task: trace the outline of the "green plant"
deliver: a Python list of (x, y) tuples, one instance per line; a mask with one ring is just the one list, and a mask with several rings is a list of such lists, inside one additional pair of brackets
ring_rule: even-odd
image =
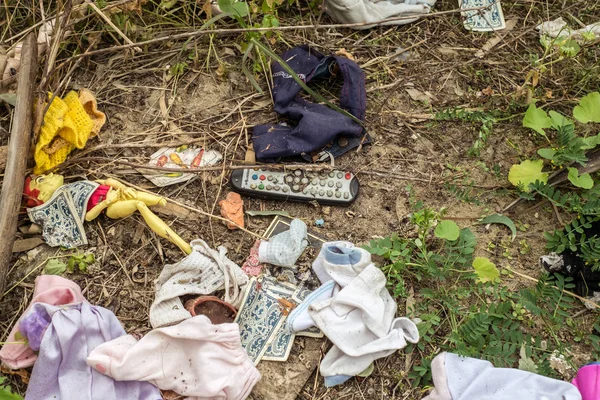
[(0, 400), (23, 400), (23, 397), (15, 393), (13, 393), (11, 388), (6, 382), (5, 384), (6, 378), (7, 377), (1, 376), (0, 377)]
[[(538, 149), (537, 154), (545, 160), (526, 160), (517, 165), (513, 165), (509, 173), (509, 181), (521, 189), (521, 197), (531, 200), (538, 196), (547, 200), (556, 208), (573, 215), (572, 220), (564, 228), (543, 234), (547, 240), (546, 249), (560, 253), (566, 250), (576, 252), (595, 269), (599, 269), (597, 262), (600, 258), (600, 237), (585, 235), (594, 222), (600, 221), (600, 200), (598, 196), (599, 189), (595, 183), (592, 172), (580, 173), (576, 165), (587, 167), (588, 163), (587, 153), (600, 145), (600, 134), (579, 135), (575, 132), (579, 126), (572, 120), (553, 110), (548, 112), (531, 104), (525, 114), (522, 125), (533, 130), (546, 140), (550, 147)], [(600, 122), (600, 93), (594, 92), (582, 98), (579, 103), (573, 110), (574, 119), (584, 125), (593, 122)], [(568, 181), (575, 187), (562, 190), (548, 184), (549, 172), (542, 172), (547, 163), (554, 169), (565, 170)]]
[[(450, 351), (463, 355), (486, 359), (498, 366), (517, 367), (550, 376), (558, 376), (550, 366), (549, 360), (552, 354), (545, 343), (553, 341), (552, 349), (558, 349), (562, 355), (563, 345), (559, 339), (572, 321), (569, 311), (574, 306), (574, 299), (564, 292), (574, 287), (569, 279), (544, 275), (534, 287), (523, 289), (516, 293), (502, 283), (500, 270), (486, 257), (473, 257), (477, 240), (469, 228), (459, 229), (452, 221), (444, 220), (444, 210), (436, 211), (424, 207), (417, 201), (410, 221), (416, 226), (416, 237), (404, 238), (395, 234), (385, 238), (371, 241), (364, 248), (384, 259), (381, 269), (387, 275), (389, 288), (395, 297), (401, 298), (414, 291), (414, 299), (406, 313), (421, 320), (418, 324), (421, 340), (407, 348), (415, 361), (409, 375), (413, 385), (427, 384), (430, 380), (430, 362), (439, 351)], [(583, 340), (596, 346), (595, 356), (600, 354), (600, 336), (582, 334)], [(493, 221), (507, 223), (495, 215)], [(511, 275), (503, 268), (502, 276)]]
[(92, 254), (77, 254), (69, 256), (67, 263), (65, 263), (56, 258), (50, 259), (46, 264), (44, 268), (44, 273), (52, 275), (61, 275), (66, 272), (71, 273), (75, 272), (76, 269), (81, 272), (87, 272), (89, 266), (95, 262), (95, 256)]
[(479, 156), (482, 149), (484, 148), (491, 133), (494, 125), (497, 121), (497, 116), (491, 113), (480, 111), (473, 111), (460, 108), (456, 108), (452, 109), (447, 109), (436, 113), (434, 117), (436, 121), (455, 121), (457, 120), (467, 122), (479, 126), (477, 138), (468, 152), (469, 155), (474, 156)]

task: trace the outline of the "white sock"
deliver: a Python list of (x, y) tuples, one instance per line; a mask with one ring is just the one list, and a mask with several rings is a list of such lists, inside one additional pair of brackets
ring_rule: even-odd
[(365, 269), (370, 264), (371, 260), (370, 253), (363, 249), (356, 247), (350, 242), (339, 241), (324, 243), (318, 256), (312, 266), (313, 270), (321, 282), (324, 283), (333, 279), (339, 286), (344, 287), (349, 283)]

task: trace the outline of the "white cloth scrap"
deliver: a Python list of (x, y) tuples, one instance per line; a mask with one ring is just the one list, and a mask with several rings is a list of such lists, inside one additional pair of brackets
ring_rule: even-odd
[(293, 219), (290, 224), (290, 229), (274, 236), (267, 241), (261, 241), (258, 251), (260, 262), (284, 267), (293, 268), (296, 262), (308, 244), (307, 235), (307, 228), (305, 223), (298, 219)]
[(185, 309), (179, 297), (186, 295), (208, 295), (218, 290), (225, 289), (225, 301), (237, 307), (241, 301), (243, 294), (242, 288), (248, 281), (248, 276), (242, 271), (240, 267), (226, 257), (226, 249), (220, 245), (217, 251), (210, 248), (206, 242), (198, 239), (191, 242), (192, 253), (176, 264), (168, 264), (164, 267), (155, 284), (156, 294), (155, 299), (150, 308), (150, 322), (153, 328), (175, 324), (192, 317), (190, 313)]
[(338, 384), (348, 378), (359, 374), (366, 370), (373, 361), (391, 354), (396, 350), (404, 348), (408, 342), (415, 343), (420, 339), (416, 325), (408, 318), (395, 318), (397, 306), (387, 289), (385, 275), (371, 261), (370, 253), (347, 242), (332, 242), (323, 244), (322, 250), (313, 264), (313, 269), (323, 284), (299, 306), (289, 316), (288, 329), (294, 331), (298, 328), (306, 329), (309, 320), (303, 314), (307, 312), (310, 317), (334, 345), (321, 362), (320, 371), (325, 378), (327, 386)]
[(87, 365), (117, 381), (138, 381), (149, 382), (164, 390), (172, 390), (190, 400), (242, 400), (247, 398), (255, 384), (261, 379), (260, 374), (241, 345), (239, 328), (237, 324), (230, 323), (213, 325), (206, 316), (200, 315), (184, 321), (177, 325), (153, 330), (138, 341), (131, 335), (124, 336), (96, 347), (87, 358)]
[[(353, 23), (365, 23), (374, 24), (386, 19), (396, 17), (415, 17), (386, 22), (382, 25), (400, 25), (415, 22), (421, 15), (429, 13), (436, 0), (383, 0), (379, 1), (363, 0), (325, 0), (325, 5), (327, 13), (335, 20), (340, 23), (348, 24)], [(373, 25), (365, 25), (352, 28), (356, 29), (367, 29), (373, 27)]]
[(586, 33), (592, 34), (596, 36), (600, 35), (600, 22), (588, 25), (583, 28), (576, 30), (571, 29), (563, 19), (562, 16), (554, 20), (544, 22), (536, 27), (540, 34), (544, 34), (554, 38), (561, 37), (570, 38), (581, 41)]
[(433, 381), (435, 386), (431, 393), (423, 398), (423, 400), (559, 400), (581, 400), (582, 396), (576, 387), (570, 383), (550, 378), (533, 373), (513, 368), (495, 368), (489, 361), (466, 357), (444, 352), (435, 357), (431, 364)]

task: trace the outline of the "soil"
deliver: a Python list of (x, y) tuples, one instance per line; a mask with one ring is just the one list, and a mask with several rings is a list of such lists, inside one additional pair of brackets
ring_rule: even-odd
[(204, 315), (208, 317), (213, 324), (230, 323), (234, 321), (235, 317), (235, 313), (229, 308), (222, 304), (212, 301), (205, 301), (195, 306), (194, 311), (196, 315)]
[[(545, 253), (543, 233), (561, 225), (550, 205), (539, 202), (521, 202), (507, 212), (520, 229), (517, 240), (511, 243), (509, 231), (500, 226), (487, 227), (476, 222), (480, 217), (501, 211), (517, 197), (506, 179), (510, 166), (533, 154), (545, 143), (520, 125), (527, 75), (531, 68), (528, 54), (542, 54), (535, 25), (548, 18), (567, 17), (581, 1), (562, 7), (563, 1), (502, 2), (506, 19), (517, 19), (517, 26), (481, 59), (474, 55), (493, 35), (464, 31), (459, 14), (449, 14), (400, 27), (382, 27), (360, 32), (347, 29), (288, 32), (272, 43), (278, 54), (295, 44), (309, 43), (325, 55), (344, 49), (353, 56), (367, 75), (368, 106), (366, 124), (374, 143), (335, 159), (335, 168), (354, 171), (362, 184), (357, 201), (347, 208), (244, 198), (244, 210), (280, 210), (305, 221), (313, 231), (328, 240), (348, 240), (358, 245), (395, 233), (405, 237), (415, 236), (409, 217), (417, 200), (434, 209), (446, 209), (447, 218), (472, 229), (478, 240), (477, 255), (486, 255), (500, 268), (505, 266), (535, 278), (540, 272), (538, 257)], [(151, 47), (140, 54), (127, 51), (107, 53), (82, 62), (70, 77), (69, 88), (85, 87), (94, 91), (108, 120), (99, 136), (89, 142), (85, 150), (72, 152), (68, 166), (59, 170), (68, 180), (116, 178), (216, 216), (219, 203), (229, 190), (227, 170), (203, 172), (187, 183), (164, 188), (153, 187), (138, 171), (118, 161), (142, 164), (165, 142), (195, 143), (222, 153), (227, 165), (243, 165), (254, 125), (277, 121), (265, 78), (260, 74), (264, 94), (258, 94), (241, 71), (237, 43), (244, 37), (229, 35), (201, 36), (190, 50), (182, 51), (183, 44), (172, 42), (163, 47)], [(89, 245), (79, 250), (94, 253), (97, 261), (84, 273), (78, 272), (66, 276), (79, 284), (89, 302), (113, 310), (128, 333), (143, 334), (150, 330), (147, 313), (154, 298), (154, 282), (165, 264), (177, 262), (183, 255), (179, 249), (150, 231), (138, 213), (117, 221), (102, 216), (86, 225)], [(314, 371), (296, 398), (332, 400), (421, 399), (428, 389), (412, 387), (406, 375), (416, 361), (399, 352), (377, 361), (371, 377), (353, 379), (337, 388), (325, 388), (318, 371)], [(230, 230), (221, 221), (177, 206), (157, 211), (185, 241), (201, 238), (214, 248), (226, 246), (229, 258), (241, 266), (257, 237), (241, 230)], [(7, 281), (8, 292), (0, 301), (0, 339), (4, 339), (31, 299), (34, 280), (49, 257), (68, 253), (42, 245), (31, 251), (15, 254)], [(567, 106), (590, 87), (596, 88), (597, 73), (585, 77), (562, 64), (548, 68), (532, 91), (545, 102)], [(462, 120), (434, 121), (431, 113), (458, 106), (502, 111), (512, 115), (496, 123), (479, 157), (468, 156), (468, 151), (477, 137), (481, 125)], [(272, 217), (245, 217), (246, 228), (259, 236), (268, 226)], [(309, 22), (293, 9), (279, 19), (290, 25)], [(593, 324), (594, 316), (584, 311), (573, 319), (585, 330)], [(184, 61), (189, 65), (182, 76), (169, 77), (169, 66)], [(588, 23), (600, 19), (600, 10), (590, 6), (588, 14), (578, 16)], [(517, 289), (531, 283), (509, 275), (504, 282)], [(220, 311), (220, 306), (208, 305), (199, 310), (213, 320)], [(10, 375), (10, 384), (23, 394), (26, 386), (19, 376)], [(454, 10), (457, 2), (444, 0), (437, 3), (436, 10)], [(318, 89), (336, 100), (335, 86), (324, 84)], [(584, 362), (586, 349), (574, 343), (571, 351)], [(426, 101), (413, 99), (406, 89), (415, 89), (429, 97)], [(316, 254), (307, 254), (299, 262), (308, 268)], [(398, 299), (398, 315), (405, 314), (405, 299)], [(394, 55), (400, 48), (409, 49), (401, 60)], [(252, 398), (270, 400), (267, 390)], [(326, 221), (322, 228), (315, 225), (317, 218)], [(311, 16), (305, 3), (299, 10)], [(417, 302), (420, 290), (417, 282), (414, 288)], [(317, 356), (326, 349), (310, 349)], [(214, 57), (213, 48), (218, 49), (218, 60)], [(302, 353), (295, 347), (293, 357)], [(24, 214), (19, 224), (28, 222)]]

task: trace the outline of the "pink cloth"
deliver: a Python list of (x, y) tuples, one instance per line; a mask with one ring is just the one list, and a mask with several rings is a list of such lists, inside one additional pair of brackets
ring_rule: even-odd
[(102, 185), (100, 185), (92, 194), (87, 204), (87, 211), (89, 211), (99, 203), (105, 200), (107, 195), (111, 188), (110, 186)]
[(241, 268), (247, 275), (252, 276), (259, 276), (265, 266), (259, 260), (259, 254), (258, 249), (260, 245), (261, 241), (256, 239), (255, 245), (250, 249), (250, 254), (244, 263)]
[(93, 350), (87, 358), (88, 365), (118, 381), (127, 380), (150, 382), (162, 390), (171, 390), (192, 400), (241, 400), (247, 398), (255, 384), (260, 380), (260, 374), (241, 345), (239, 326), (233, 323), (213, 325), (205, 315), (199, 315), (183, 321), (177, 325), (155, 329), (138, 341), (130, 335), (124, 336), (102, 344)]
[(579, 369), (575, 378), (573, 379), (572, 384), (576, 386), (580, 392), (583, 400), (596, 400), (600, 398), (600, 367), (599, 363), (594, 363), (583, 366)]
[(35, 363), (37, 356), (34, 352), (28, 345), (12, 343), (22, 341), (25, 339), (17, 340), (15, 337), (18, 331), (19, 323), (23, 316), (28, 314), (33, 304), (38, 302), (53, 305), (64, 305), (72, 303), (87, 302), (82, 294), (79, 286), (74, 282), (56, 275), (41, 275), (36, 278), (33, 297), (28, 307), (13, 327), (6, 341), (7, 342), (0, 350), (0, 360), (8, 367), (12, 369), (17, 369), (29, 367)]

